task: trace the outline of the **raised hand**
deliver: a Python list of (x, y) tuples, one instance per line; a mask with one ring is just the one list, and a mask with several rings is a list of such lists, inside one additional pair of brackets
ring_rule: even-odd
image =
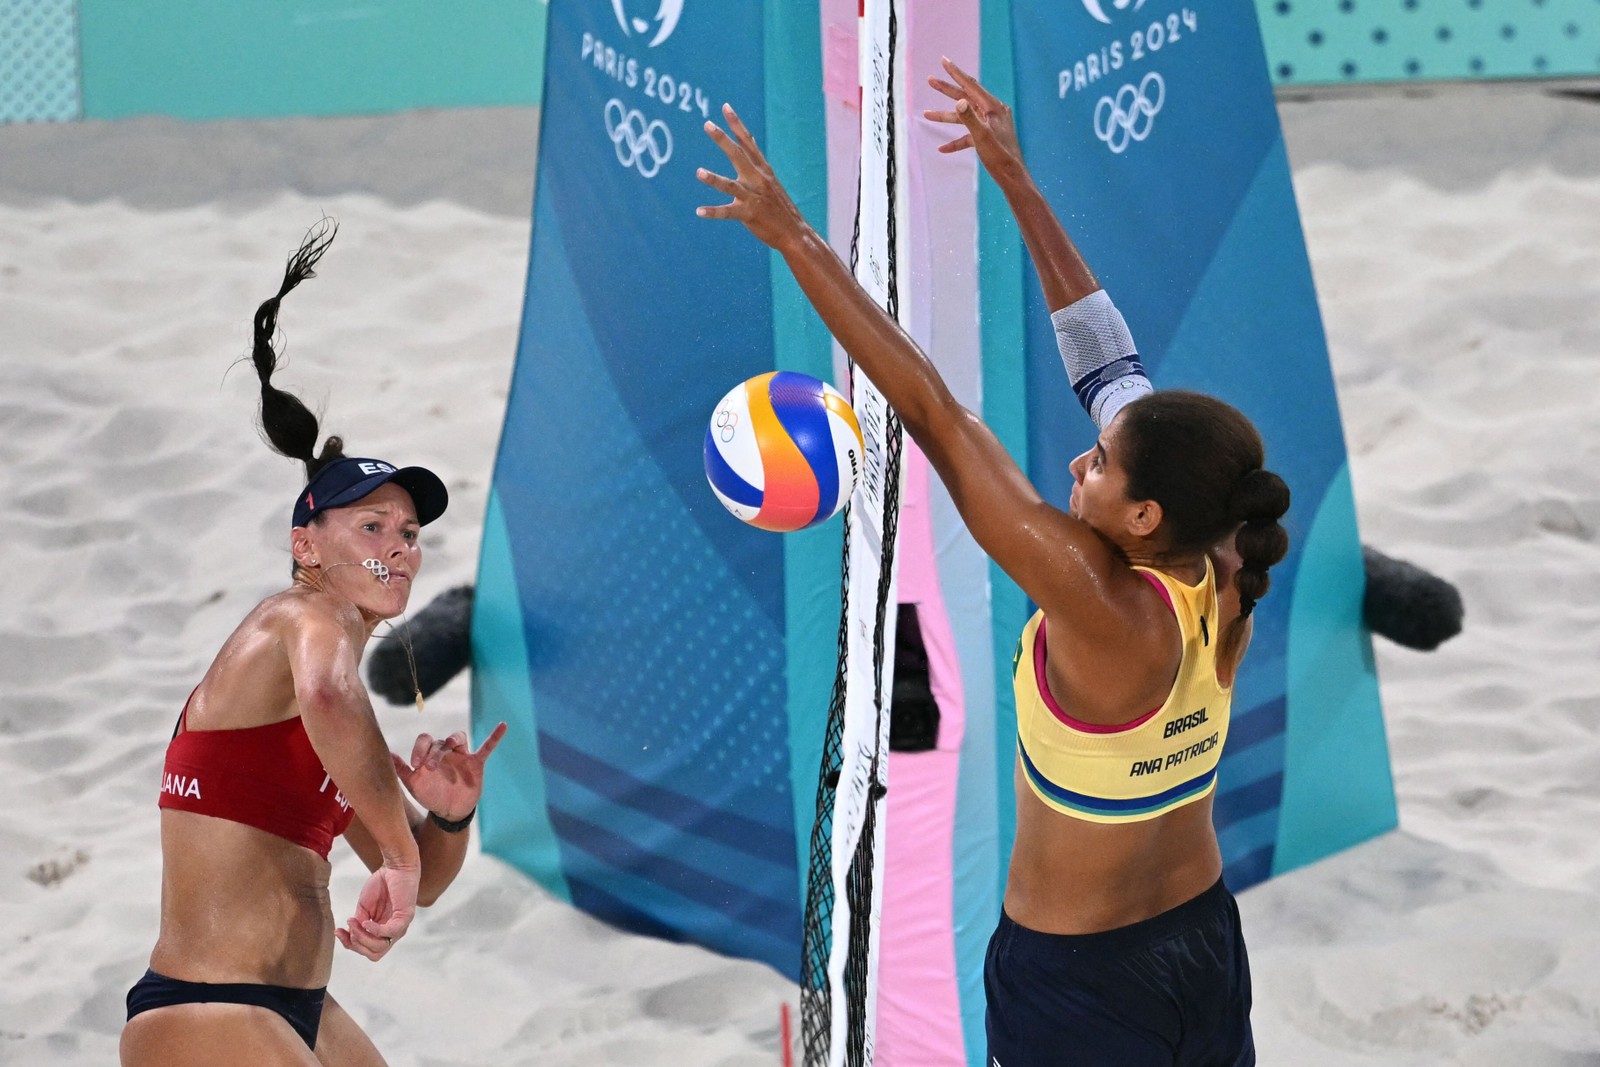
[(732, 136), (710, 121), (705, 122), (705, 131), (725, 154), (734, 168), (736, 177), (729, 178), (703, 168), (697, 169), (697, 178), (708, 186), (732, 197), (733, 201), (725, 205), (703, 206), (697, 209), (698, 217), (714, 219), (733, 219), (743, 222), (755, 236), (769, 246), (780, 250), (784, 243), (805, 233), (809, 227), (776, 177), (756, 142), (730, 104), (724, 104), (723, 113)]
[(415, 914), (421, 869), (414, 867), (392, 867), (384, 864), (370, 875), (359, 896), (355, 914), (344, 927), (335, 930), (336, 937), (344, 947), (375, 961), (381, 959), (406, 932)]
[(929, 76), (928, 85), (956, 102), (952, 110), (926, 110), (923, 115), (929, 120), (963, 127), (965, 132), (939, 147), (939, 152), (952, 153), (970, 148), (975, 150), (986, 168), (997, 181), (1010, 172), (1023, 169), (1022, 156), (1010, 108), (991, 94), (974, 78), (946, 57), (940, 62), (953, 81)]
[(425, 733), (418, 736), (409, 762), (391, 753), (396, 773), (412, 797), (427, 810), (448, 821), (459, 821), (475, 808), (481, 796), (485, 761), (506, 733), (507, 725), (502, 721), (476, 751), (470, 750), (467, 734), (461, 730), (444, 739), (436, 739)]

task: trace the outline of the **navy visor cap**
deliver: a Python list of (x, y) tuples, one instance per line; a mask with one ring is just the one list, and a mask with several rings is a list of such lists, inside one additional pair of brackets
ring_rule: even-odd
[(351, 505), (364, 498), (385, 484), (392, 482), (409, 492), (416, 510), (419, 524), (426, 525), (441, 516), (448, 504), (448, 490), (436, 474), (422, 467), (397, 467), (384, 461), (368, 458), (344, 457), (330, 463), (320, 471), (300, 493), (294, 506), (292, 526), (304, 527), (318, 514), (326, 510)]

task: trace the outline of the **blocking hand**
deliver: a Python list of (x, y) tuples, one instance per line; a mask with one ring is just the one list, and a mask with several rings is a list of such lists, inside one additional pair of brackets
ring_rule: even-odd
[(729, 178), (701, 167), (696, 177), (705, 184), (732, 197), (729, 204), (699, 207), (696, 214), (703, 218), (733, 219), (743, 222), (756, 237), (771, 247), (780, 248), (786, 241), (805, 233), (807, 224), (781, 184), (752, 136), (730, 104), (724, 104), (723, 113), (732, 136), (710, 121), (705, 124), (705, 131), (725, 154), (735, 170), (735, 177)]
[(975, 78), (964, 71), (947, 57), (941, 62), (952, 82), (934, 76), (928, 79), (929, 86), (956, 102), (951, 110), (926, 110), (923, 115), (929, 120), (963, 127), (965, 132), (939, 147), (939, 152), (952, 153), (970, 148), (975, 150), (987, 170), (998, 180), (1009, 172), (1024, 167), (1011, 109), (987, 91)]

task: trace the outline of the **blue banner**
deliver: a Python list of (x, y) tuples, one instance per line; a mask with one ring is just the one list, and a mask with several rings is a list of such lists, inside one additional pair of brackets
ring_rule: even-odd
[[(1125, 316), (1156, 386), (1199, 389), (1230, 401), (1254, 421), (1268, 444), (1268, 462), (1292, 487), (1291, 554), (1273, 571), (1273, 589), (1258, 610), (1254, 643), (1240, 675), (1215, 809), (1229, 883), (1236, 890), (1392, 827), (1396, 816), (1370, 646), (1358, 619), (1364, 582), (1339, 411), (1255, 13), (1251, 0), (1012, 0), (1017, 110), (1022, 143), (1039, 182)], [(1093, 440), (1093, 426), (1080, 413), (1060, 363), (1048, 313), (1031, 271), (1025, 282), (1029, 467), (1046, 497), (1065, 507), (1072, 481), (1067, 462)]]
[(532, 247), (522, 333), (485, 536), (475, 633), (475, 715), (513, 719), (514, 756), (491, 770), (485, 809), (484, 844), (589, 912), (629, 929), (695, 941), (798, 973), (800, 912), (786, 700), (784, 542), (731, 519), (705, 486), (700, 445), (714, 403), (735, 383), (773, 367), (774, 312), (767, 251), (740, 226), (698, 220), (694, 207), (721, 199), (694, 179), (696, 165), (718, 165), (701, 125), (733, 100), (759, 139), (764, 135), (763, 9), (737, 0), (556, 0), (551, 9)]

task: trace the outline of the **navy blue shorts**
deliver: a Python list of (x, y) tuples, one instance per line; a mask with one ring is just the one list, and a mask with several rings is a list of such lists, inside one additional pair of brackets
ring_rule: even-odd
[(276, 1012), (289, 1023), (310, 1048), (314, 1049), (326, 992), (325, 988), (305, 989), (250, 983), (202, 983), (177, 980), (147, 969), (146, 974), (130, 989), (126, 999), (128, 1020), (150, 1009), (186, 1003), (234, 1003), (266, 1007)]
[(989, 1067), (1251, 1067), (1256, 1061), (1249, 1015), (1252, 1001), (1248, 961), (1236, 901), (1221, 881), (1191, 901), (1131, 926), (1085, 935), (1046, 934), (1023, 928), (1003, 914), (989, 945), (985, 963), (986, 1021)]

